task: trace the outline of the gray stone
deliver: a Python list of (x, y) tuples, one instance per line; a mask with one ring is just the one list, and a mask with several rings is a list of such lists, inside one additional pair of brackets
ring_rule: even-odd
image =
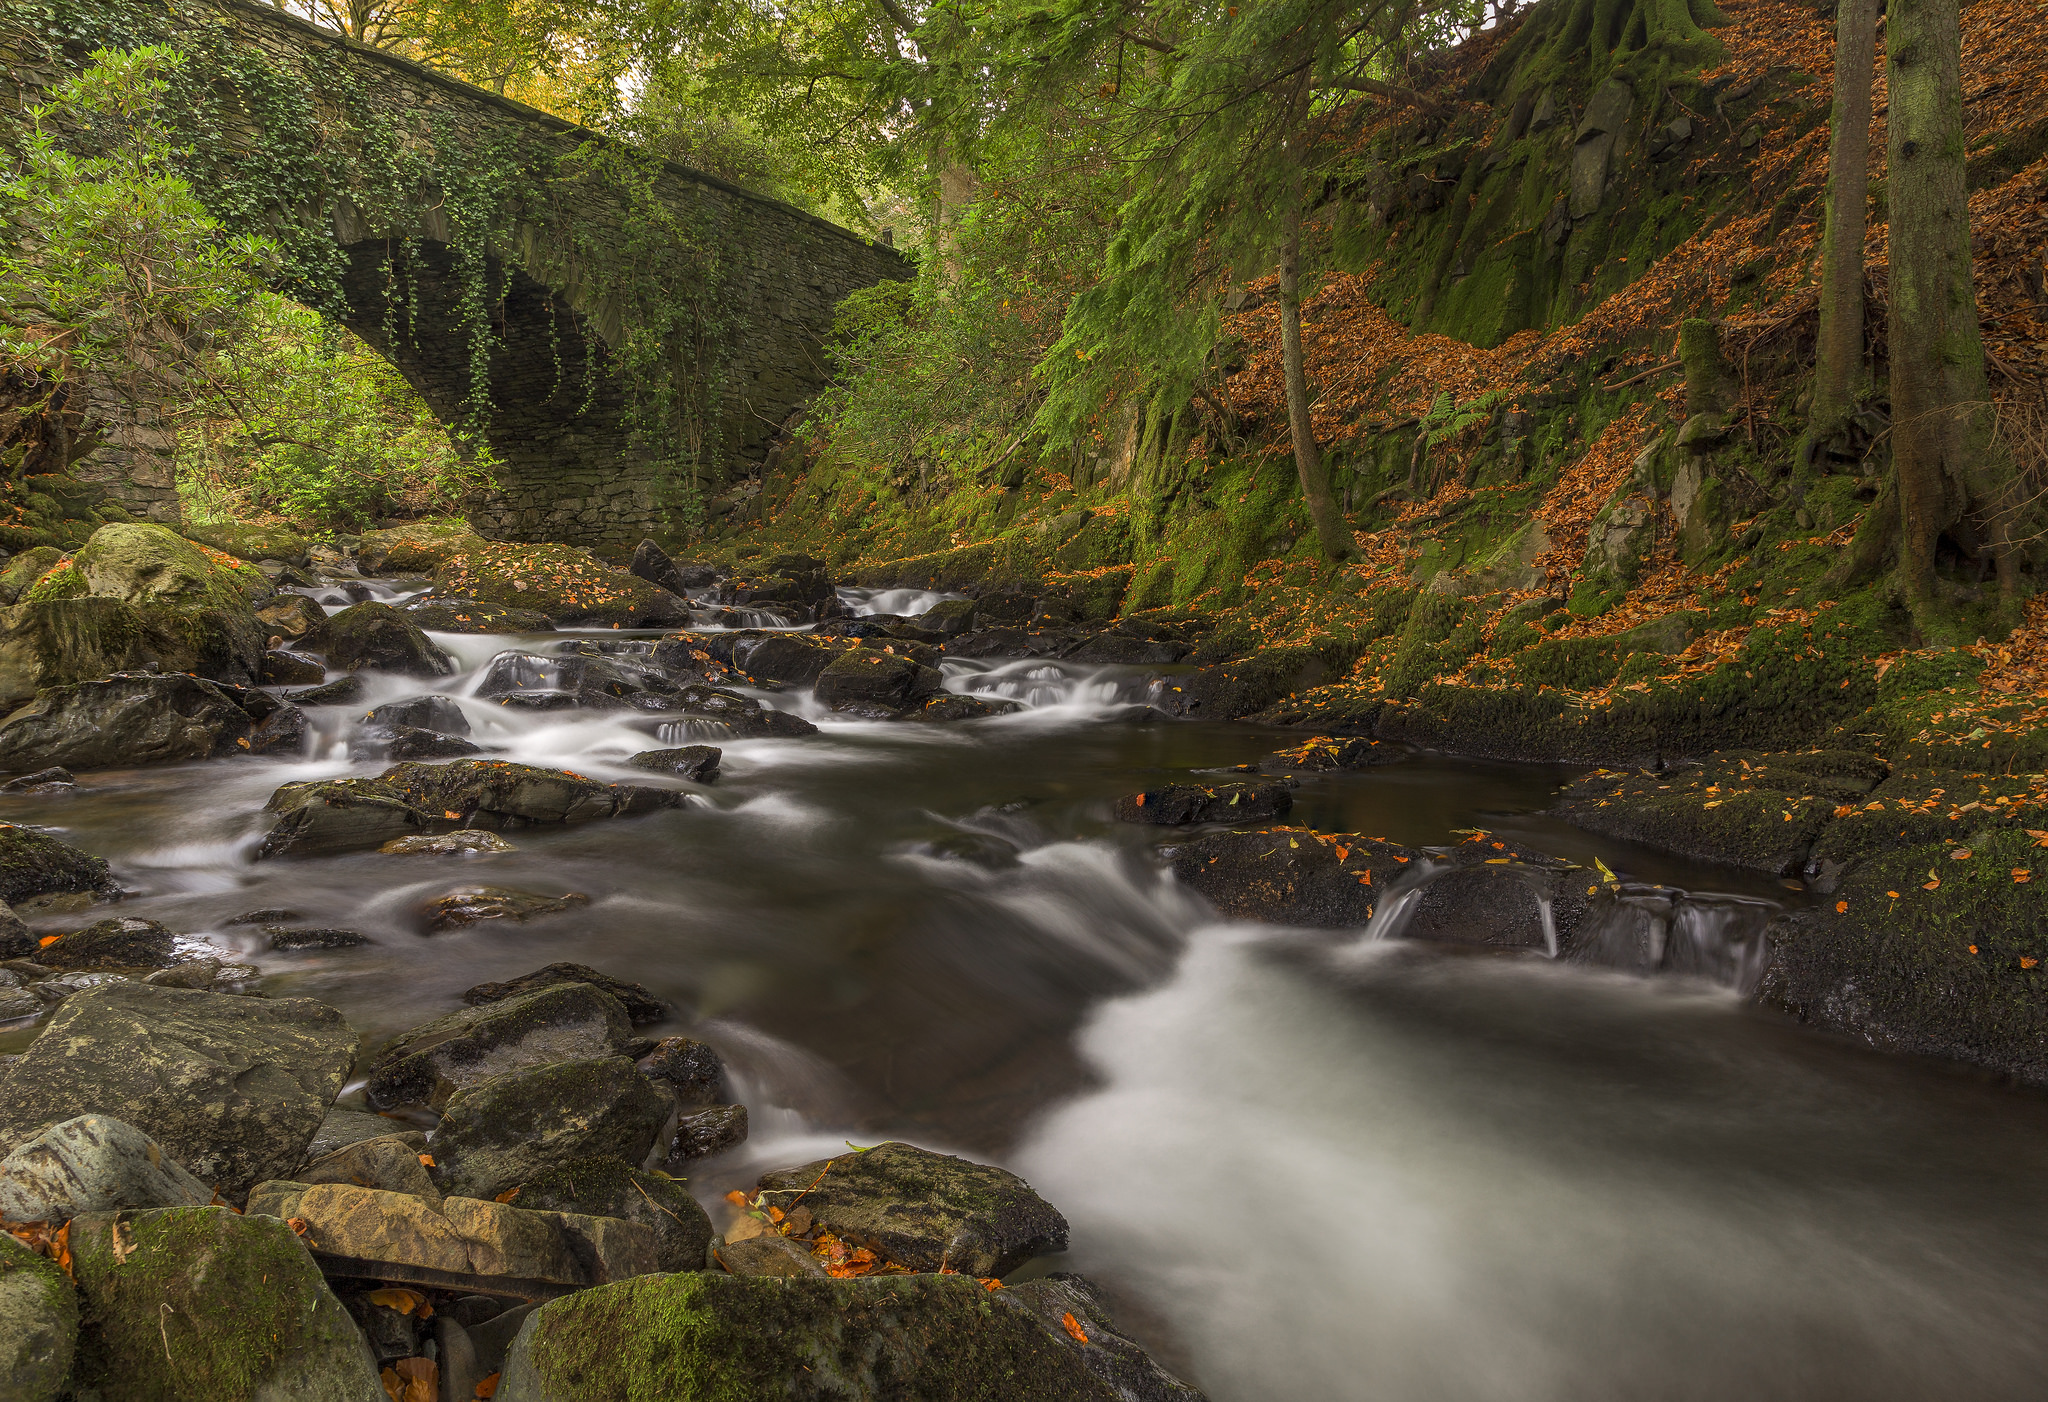
[(429, 934), (492, 921), (524, 922), (541, 915), (557, 913), (588, 903), (588, 896), (576, 891), (552, 895), (499, 887), (479, 886), (462, 888), (424, 901), (420, 908), (423, 931)]
[(893, 1141), (869, 1149), (763, 1175), (758, 1182), (771, 1205), (805, 1192), (803, 1202), (817, 1222), (843, 1239), (869, 1248), (884, 1258), (919, 1271), (956, 1270), (975, 1277), (1002, 1276), (1034, 1256), (1067, 1249), (1068, 1227), (1065, 1219), (1022, 1180), (1004, 1170)]
[(832, 709), (869, 718), (888, 718), (907, 711), (942, 690), (943, 678), (939, 671), (906, 658), (863, 646), (843, 653), (819, 674), (815, 690), (818, 701)]
[(203, 989), (211, 987), (217, 980), (223, 967), (222, 960), (203, 958), (177, 964), (148, 975), (143, 981), (154, 986), (187, 989)]
[(450, 855), (471, 856), (500, 854), (516, 850), (514, 845), (493, 833), (478, 829), (465, 829), (447, 833), (400, 838), (384, 844), (378, 851), (390, 855)]
[(721, 758), (720, 748), (706, 745), (694, 745), (684, 747), (638, 752), (625, 762), (635, 767), (680, 777), (694, 782), (709, 783), (716, 779)]
[(634, 1024), (658, 1021), (668, 1013), (669, 1007), (640, 984), (626, 982), (581, 964), (557, 962), (511, 980), (477, 985), (465, 991), (463, 1001), (472, 1006), (480, 1006), (522, 996), (561, 984), (582, 983), (600, 990), (618, 1000)]
[[(191, 1397), (216, 1402), (379, 1402), (384, 1396), (373, 1361), (360, 1333), (289, 1225), (272, 1217), (208, 1207), (87, 1215), (73, 1220), (68, 1239), (85, 1322), (74, 1383), (80, 1397)], [(174, 1378), (176, 1392), (164, 1392), (151, 1383)]]
[(44, 1001), (33, 993), (22, 987), (0, 988), (0, 1023), (11, 1022), (38, 1015), (45, 1006)]
[(389, 1192), (409, 1194), (438, 1204), (441, 1195), (422, 1160), (422, 1152), (408, 1135), (388, 1134), (355, 1142), (313, 1159), (293, 1174), (293, 1181), (306, 1184), (345, 1183)]
[(350, 672), (367, 669), (420, 677), (439, 677), (454, 671), (454, 661), (428, 638), (425, 633), (391, 605), (365, 601), (342, 610), (327, 620), (326, 654), (330, 666)]
[(132, 917), (113, 917), (58, 937), (39, 948), (38, 960), (57, 969), (87, 971), (142, 968), (166, 969), (176, 962), (173, 933), (158, 922)]
[(146, 1134), (196, 1176), (233, 1199), (254, 1183), (296, 1167), (353, 1062), (355, 1035), (335, 1009), (310, 999), (265, 1000), (123, 982), (82, 991), (67, 1000), (20, 1060), (0, 1071), (0, 1142), (21, 1142), (45, 1126), (92, 1112), (121, 1119)]
[(390, 1136), (402, 1138), (416, 1150), (425, 1151), (426, 1137), (422, 1131), (404, 1129), (404, 1122), (383, 1115), (334, 1106), (327, 1111), (306, 1150), (307, 1159), (319, 1159), (351, 1143)]
[(678, 1172), (693, 1161), (725, 1152), (745, 1142), (749, 1131), (749, 1117), (745, 1105), (730, 1104), (715, 1106), (683, 1117), (678, 1121), (666, 1153), (665, 1164), (667, 1171)]
[(614, 1056), (561, 1062), (500, 1075), (455, 1093), (432, 1140), (437, 1180), (453, 1195), (493, 1198), (571, 1159), (611, 1156), (632, 1164), (644, 1162), (672, 1108), (670, 1097), (641, 1075), (629, 1060)]
[(774, 1231), (719, 1245), (714, 1258), (730, 1274), (742, 1276), (794, 1277), (826, 1277), (829, 1273), (824, 1263), (800, 1245)]
[(644, 1074), (664, 1085), (674, 1094), (679, 1105), (686, 1108), (711, 1106), (723, 1093), (725, 1070), (722, 1058), (713, 1047), (691, 1038), (678, 1036), (663, 1039), (636, 1063)]
[(79, 1321), (78, 1301), (72, 1283), (55, 1263), (34, 1252), (7, 1233), (0, 1233), (0, 1394), (10, 1402), (54, 1402), (65, 1394), (76, 1351)]
[(460, 705), (447, 696), (435, 694), (417, 696), (376, 706), (363, 717), (364, 725), (386, 727), (413, 727), (450, 735), (465, 736), (471, 733), (471, 726)]
[(206, 1205), (213, 1200), (212, 1190), (164, 1153), (148, 1136), (124, 1122), (104, 1115), (83, 1115), (59, 1124), (17, 1146), (0, 1163), (0, 1218), (16, 1222), (58, 1222), (93, 1211)]
[(57, 765), (80, 769), (184, 762), (250, 752), (259, 716), (272, 716), (280, 705), (269, 697), (181, 674), (119, 673), (102, 679), (48, 688), (0, 722), (0, 770), (33, 771)]
[(364, 1093), (372, 1108), (392, 1108), (407, 1104), (443, 1105), (458, 1091), (498, 1076), (556, 1062), (614, 1055), (631, 1041), (628, 1014), (614, 997), (585, 983), (551, 984), (520, 996), (458, 1010), (400, 1036), (372, 1066)]
[(642, 1170), (617, 1158), (592, 1157), (568, 1160), (523, 1183), (515, 1200), (521, 1208), (574, 1213), (636, 1222), (653, 1232), (657, 1253), (656, 1269), (665, 1271), (702, 1270), (713, 1231), (708, 1215), (678, 1179)]
[(1656, 507), (1647, 497), (1630, 494), (1604, 507), (1589, 528), (1583, 571), (1587, 576), (1604, 576), (1625, 584), (1632, 584), (1640, 577), (1655, 543)]

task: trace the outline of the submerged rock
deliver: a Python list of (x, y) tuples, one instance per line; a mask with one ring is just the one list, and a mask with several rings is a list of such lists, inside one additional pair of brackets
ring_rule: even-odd
[(588, 904), (588, 896), (573, 891), (556, 896), (496, 887), (469, 887), (433, 898), (422, 905), (422, 920), (426, 934), (492, 921), (507, 920), (518, 922)]
[(407, 1104), (444, 1104), (457, 1091), (494, 1077), (558, 1061), (613, 1056), (631, 1043), (631, 1024), (622, 1005), (610, 995), (585, 983), (552, 984), (512, 998), (460, 1009), (401, 1035), (372, 1065), (364, 1093), (372, 1108), (388, 1109)]
[(1118, 799), (1115, 809), (1118, 820), (1157, 825), (1183, 825), (1201, 823), (1266, 821), (1286, 813), (1292, 806), (1292, 793), (1284, 784), (1270, 782), (1249, 784), (1235, 783), (1211, 787), (1173, 784)]
[(595, 1156), (644, 1162), (671, 1110), (671, 1101), (622, 1056), (604, 1056), (553, 1063), (495, 1076), (457, 1092), (449, 1102), (433, 1140), (436, 1178), (450, 1194), (491, 1199), (569, 1160)]
[(53, 1402), (70, 1395), (67, 1386), (75, 1358), (79, 1320), (77, 1294), (71, 1281), (59, 1266), (5, 1233), (0, 1233), (0, 1369), (4, 1369), (6, 1394), (11, 1402)]
[(337, 949), (358, 947), (373, 943), (365, 936), (355, 930), (327, 928), (301, 928), (265, 927), (269, 947), (275, 951), (291, 951), (312, 949)]
[(182, 674), (119, 673), (101, 679), (42, 690), (33, 701), (0, 720), (0, 770), (33, 771), (56, 765), (77, 769), (133, 766), (296, 750), (303, 741), (303, 719), (295, 706), (260, 691), (222, 685)]
[(18, 1143), (48, 1126), (89, 1112), (114, 1117), (145, 1133), (199, 1178), (234, 1198), (255, 1182), (295, 1167), (354, 1060), (355, 1036), (337, 1010), (309, 999), (256, 999), (121, 981), (71, 995), (20, 1059), (0, 1071), (0, 1143)]
[(368, 1402), (379, 1395), (378, 1377), (363, 1338), (286, 1222), (254, 1213), (243, 1217), (219, 1206), (87, 1215), (72, 1221), (69, 1242), (84, 1318), (75, 1385), (86, 1396), (163, 1395), (131, 1392), (142, 1380), (175, 1377), (178, 1395), (241, 1402), (287, 1397), (304, 1402)]
[(142, 1132), (118, 1119), (92, 1113), (61, 1122), (19, 1145), (0, 1162), (0, 1218), (12, 1222), (61, 1222), (86, 1212), (205, 1205), (213, 1200), (213, 1190), (186, 1170)]
[(351, 672), (366, 669), (419, 677), (439, 677), (455, 671), (454, 660), (429, 640), (423, 631), (390, 604), (363, 601), (341, 611), (328, 619), (327, 660), (332, 667)]
[[(1111, 1359), (1093, 1359), (1059, 1319), (1049, 1326), (1028, 1298), (1012, 1301), (963, 1275), (872, 1276), (848, 1281), (697, 1272), (645, 1277), (551, 1301), (528, 1316), (506, 1359), (498, 1402), (576, 1402), (595, 1397), (625, 1396), (635, 1386), (650, 1396), (771, 1396), (805, 1402), (944, 1402), (962, 1398), (1029, 1398), (1036, 1402), (1201, 1402), (1199, 1393), (1156, 1369), (1158, 1387), (1145, 1391), (1097, 1374)], [(1093, 1338), (1113, 1332), (1092, 1304), (1076, 1323)]]
[(1002, 1169), (892, 1141), (870, 1149), (762, 1175), (758, 1183), (772, 1204), (800, 1193), (814, 1221), (843, 1239), (868, 1248), (886, 1259), (922, 1272), (950, 1269), (975, 1277), (1002, 1276), (1032, 1257), (1067, 1249), (1068, 1226), (1063, 1216), (1020, 1179)]
[(484, 983), (468, 989), (462, 996), (464, 1003), (478, 1007), (507, 1000), (561, 985), (580, 983), (597, 989), (617, 1000), (634, 1024), (658, 1021), (669, 1013), (668, 1005), (653, 995), (642, 985), (621, 980), (584, 965), (559, 961), (509, 981)]

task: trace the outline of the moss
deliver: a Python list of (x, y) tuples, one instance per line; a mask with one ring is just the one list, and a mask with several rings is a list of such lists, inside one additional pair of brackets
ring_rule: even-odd
[(115, 888), (108, 863), (37, 830), (13, 824), (0, 824), (0, 899), (13, 904), (44, 893), (111, 892)]
[(79, 1310), (76, 1292), (67, 1276), (54, 1262), (25, 1248), (13, 1239), (0, 1234), (0, 1370), (5, 1370), (7, 1397), (41, 1401), (66, 1395), (64, 1383), (72, 1368), (76, 1348)]
[(203, 523), (186, 523), (184, 533), (188, 539), (220, 551), (241, 561), (252, 562), (270, 559), (296, 564), (303, 563), (307, 557), (307, 540), (288, 527), (229, 520)]
[(35, 603), (78, 598), (91, 592), (84, 573), (75, 562), (66, 561), (41, 574), (21, 595), (22, 601)]

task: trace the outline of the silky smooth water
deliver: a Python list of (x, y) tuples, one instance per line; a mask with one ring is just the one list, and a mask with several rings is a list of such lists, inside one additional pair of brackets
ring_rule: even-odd
[[(1304, 781), (1291, 821), (1425, 845), (1474, 827), (1692, 893), (1644, 892), (1641, 917), (1602, 936), (1618, 953), (1685, 940), (1696, 978), (1641, 977), (1591, 965), (1419, 946), (1363, 933), (1223, 924), (1165, 874), (1154, 848), (1175, 835), (1113, 822), (1111, 800), (1138, 787), (1249, 762), (1299, 734), (1166, 720), (1139, 705), (1157, 672), (1032, 661), (948, 666), (950, 686), (1024, 701), (1022, 714), (950, 726), (841, 722), (798, 693), (766, 698), (825, 727), (802, 741), (724, 741), (724, 772), (681, 809), (640, 819), (510, 833), (514, 854), (472, 859), (351, 855), (255, 863), (263, 802), (279, 782), (382, 768), (347, 755), (350, 725), (369, 704), (427, 688), (378, 678), (364, 707), (323, 709), (314, 751), (299, 762), (244, 760), (85, 775), (73, 796), (0, 798), (0, 820), (41, 823), (111, 860), (134, 896), (120, 907), (233, 950), (265, 970), (264, 991), (333, 1001), (371, 1043), (450, 1009), (469, 985), (572, 959), (645, 984), (679, 1009), (655, 1034), (688, 1031), (720, 1047), (753, 1114), (754, 1139), (692, 1180), (706, 1202), (762, 1170), (893, 1136), (1001, 1161), (1027, 1176), (1074, 1224), (1069, 1267), (1101, 1280), (1135, 1333), (1219, 1399), (2031, 1398), (2043, 1395), (2048, 1307), (2048, 1101), (1947, 1069), (1881, 1057), (1755, 1012), (1736, 994), (1769, 903), (1802, 898), (1779, 883), (1680, 863), (1564, 828), (1541, 813), (1568, 771), (1429, 758)], [(465, 670), (440, 684), (503, 758), (646, 782), (623, 758), (661, 742), (637, 712), (512, 712), (469, 694), (478, 670), (501, 650), (548, 651), (551, 637), (440, 637)], [(589, 896), (590, 904), (530, 921), (424, 935), (422, 903), (472, 883)], [(371, 936), (365, 948), (274, 955), (236, 914), (272, 906)]]

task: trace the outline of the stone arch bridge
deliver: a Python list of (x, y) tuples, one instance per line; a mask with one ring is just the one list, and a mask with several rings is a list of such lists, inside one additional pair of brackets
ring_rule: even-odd
[[(903, 256), (795, 208), (686, 167), (640, 155), (567, 122), (249, 0), (40, 0), (0, 6), (0, 51), (17, 92), (0, 91), (0, 137), (13, 138), (25, 110), (102, 48), (166, 42), (188, 55), (169, 114), (196, 190), (230, 227), (266, 233), (286, 247), (295, 290), (340, 319), (389, 359), (445, 422), (475, 421), (501, 463), (497, 486), (471, 503), (471, 519), (484, 534), (504, 539), (626, 544), (665, 528), (691, 477), (706, 496), (763, 460), (779, 427), (826, 382), (822, 341), (837, 303), (852, 290), (912, 274)], [(72, 468), (145, 518), (176, 520), (170, 433), (111, 395), (99, 405), (103, 446)], [(474, 373), (486, 365), (487, 392), (475, 394)]]

